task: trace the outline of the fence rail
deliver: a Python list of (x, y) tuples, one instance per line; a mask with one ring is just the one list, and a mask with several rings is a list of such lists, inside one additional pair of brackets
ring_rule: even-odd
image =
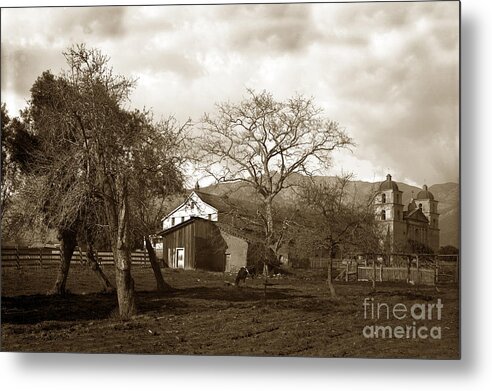
[[(373, 254), (369, 257), (358, 256), (347, 259), (332, 259), (332, 273), (339, 280), (352, 281), (399, 281), (417, 284), (428, 285), (434, 285), (438, 283), (457, 283), (459, 278), (459, 255), (408, 254), (385, 254), (383, 255)], [(290, 264), (295, 268), (306, 268), (324, 270), (328, 269), (329, 259), (325, 258), (310, 258)]]
[[(379, 282), (385, 281), (406, 282), (417, 283), (423, 285), (435, 285), (435, 271), (430, 269), (419, 269), (419, 270), (412, 268), (409, 270), (405, 268), (397, 267), (377, 267), (375, 273), (375, 279)], [(374, 277), (374, 271), (373, 267), (357, 266), (357, 281), (372, 281)]]
[[(36, 266), (40, 267), (57, 265), (60, 263), (61, 255), (59, 248), (52, 248), (40, 247), (36, 248), (20, 247), (1, 247), (1, 261), (2, 267), (14, 267), (19, 268)], [(151, 266), (146, 251), (136, 251), (131, 253), (132, 264), (143, 266)], [(96, 259), (101, 266), (106, 265), (112, 265), (114, 261), (112, 252), (101, 251), (96, 253)], [(85, 265), (87, 258), (87, 253), (81, 249), (77, 247), (72, 257), (72, 262), (78, 262)]]

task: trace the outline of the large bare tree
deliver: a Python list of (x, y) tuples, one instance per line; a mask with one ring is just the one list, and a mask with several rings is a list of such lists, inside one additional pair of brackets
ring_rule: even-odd
[(204, 115), (198, 146), (197, 156), (209, 175), (221, 182), (239, 181), (253, 187), (262, 202), (261, 217), (263, 221), (266, 245), (276, 252), (281, 244), (281, 235), (275, 235), (274, 218), (274, 200), (281, 191), (293, 185), (289, 180), (294, 174), (312, 175), (315, 171), (330, 164), (331, 153), (340, 148), (349, 147), (352, 141), (338, 123), (323, 117), (321, 109), (314, 104), (313, 100), (299, 95), (285, 101), (276, 101), (269, 92), (258, 93), (248, 89), (246, 99), (238, 103), (220, 103), (216, 105), (217, 113)]

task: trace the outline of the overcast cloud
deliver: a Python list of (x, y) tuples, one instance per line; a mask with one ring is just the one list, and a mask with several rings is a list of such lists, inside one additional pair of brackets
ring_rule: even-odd
[(84, 42), (91, 47), (97, 47), (110, 56), (115, 72), (138, 78), (138, 85), (132, 96), (131, 106), (152, 108), (158, 116), (174, 114), (182, 121), (189, 117), (197, 121), (204, 112), (212, 111), (216, 101), (239, 101), (247, 88), (270, 91), (280, 100), (298, 93), (313, 96), (328, 117), (339, 122), (355, 140), (357, 146), (352, 153), (346, 152), (336, 154), (333, 170), (327, 174), (353, 171), (359, 180), (382, 180), (388, 170), (396, 180), (420, 185), (459, 181), (459, 4), (455, 2), (401, 3), (191, 6), (3, 9), (1, 21), (1, 92), (11, 116), (24, 107), (32, 83), (46, 69), (58, 74), (64, 67), (63, 50), (72, 44)]

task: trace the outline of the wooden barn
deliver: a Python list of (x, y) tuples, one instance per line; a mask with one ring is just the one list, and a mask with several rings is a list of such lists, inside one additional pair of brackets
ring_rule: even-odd
[(156, 235), (162, 242), (162, 255), (165, 262), (172, 268), (210, 270), (208, 271), (232, 272), (236, 271), (241, 267), (247, 265), (249, 244), (247, 239), (212, 221), (198, 217), (192, 217), (185, 221), (161, 232)]

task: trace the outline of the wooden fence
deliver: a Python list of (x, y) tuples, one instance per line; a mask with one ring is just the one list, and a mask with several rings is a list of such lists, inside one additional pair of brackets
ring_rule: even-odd
[(374, 269), (373, 267), (359, 266), (357, 268), (357, 281), (373, 281), (374, 275), (377, 282), (389, 281), (400, 282), (407, 282), (415, 284), (428, 285), (435, 285), (436, 279), (435, 270), (427, 269), (421, 269), (417, 270), (413, 268), (408, 269), (399, 267), (384, 267), (381, 265)]
[[(323, 258), (317, 257), (315, 258), (308, 258), (300, 260), (298, 259), (294, 259), (290, 260), (289, 265), (294, 268), (307, 269), (326, 269), (328, 264), (328, 258)], [(333, 259), (332, 262), (333, 268), (339, 268), (342, 263), (342, 259)]]
[[(338, 280), (345, 281), (373, 281), (373, 279), (379, 282), (385, 281), (406, 282), (415, 284), (430, 285), (434, 285), (438, 283), (457, 283), (459, 279), (459, 255), (407, 254), (381, 254), (380, 256), (374, 254), (370, 257), (358, 256), (351, 259), (332, 259), (332, 275)], [(330, 261), (326, 258), (311, 258), (304, 261), (291, 266), (295, 267), (326, 270)]]
[[(2, 267), (14, 267), (18, 268), (38, 266), (39, 267), (46, 267), (60, 264), (61, 257), (60, 250), (56, 248), (39, 247), (35, 248), (21, 247), (1, 247), (1, 263)], [(131, 253), (132, 265), (150, 266), (147, 252), (140, 250)], [(96, 253), (96, 257), (100, 266), (109, 265), (113, 265), (113, 253), (100, 251)], [(81, 264), (85, 264), (87, 260), (87, 254), (77, 246), (72, 258), (72, 262), (77, 262)]]

